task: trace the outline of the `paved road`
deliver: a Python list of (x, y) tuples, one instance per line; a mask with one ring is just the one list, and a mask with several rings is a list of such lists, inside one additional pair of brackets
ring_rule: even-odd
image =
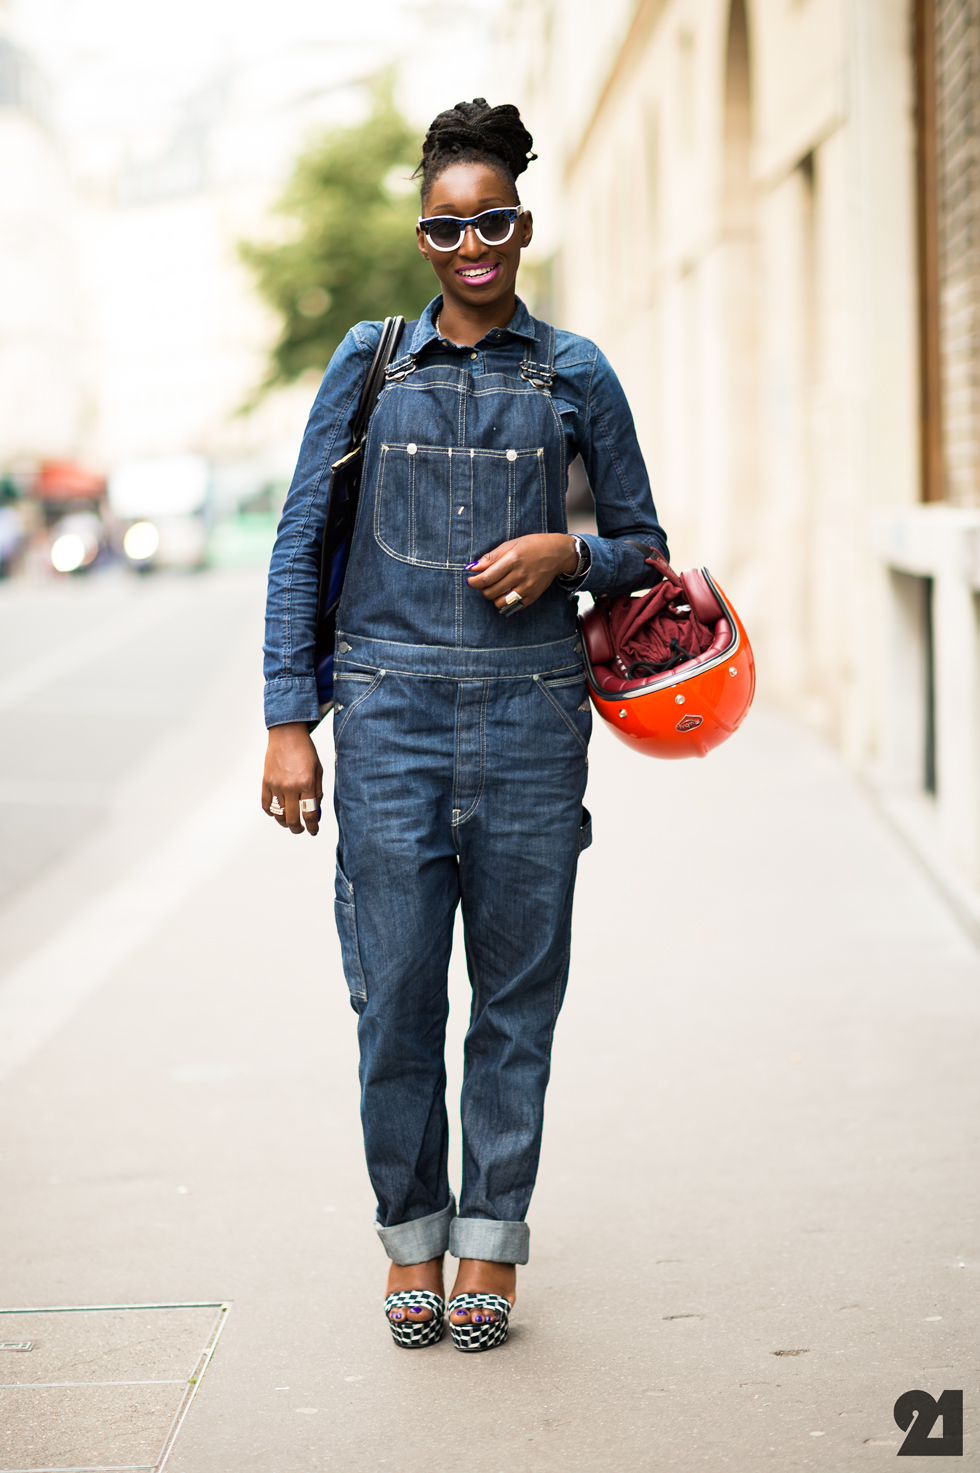
[[(332, 840), (284, 836), (254, 808), (261, 733), (257, 656), (262, 588), (245, 575), (0, 590), (0, 860), (6, 892), (0, 919), (0, 1106), (3, 1304), (17, 1306), (234, 1301), (217, 1351), (167, 1465), (175, 1473), (309, 1473), (461, 1463), (480, 1470), (851, 1469), (890, 1466), (901, 1440), (891, 1408), (904, 1390), (965, 1390), (965, 1467), (978, 1468), (978, 1037), (980, 959), (926, 879), (831, 753), (794, 725), (760, 707), (736, 740), (703, 764), (650, 764), (598, 734), (590, 790), (596, 837), (581, 866), (572, 979), (558, 1033), (543, 1160), (511, 1342), (497, 1353), (464, 1359), (448, 1344), (412, 1355), (391, 1345), (379, 1308), (386, 1262), (370, 1228), (372, 1202), (359, 1149), (354, 1028), (331, 924)], [(456, 1090), (467, 986), (458, 965), (453, 974), (450, 1090)], [(34, 1411), (30, 1468), (61, 1457)]]

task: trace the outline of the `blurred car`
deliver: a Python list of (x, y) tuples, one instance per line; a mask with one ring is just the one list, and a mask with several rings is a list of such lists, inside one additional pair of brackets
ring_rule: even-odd
[(67, 574), (81, 572), (92, 566), (106, 546), (105, 527), (99, 515), (93, 511), (72, 512), (58, 520), (49, 531), (49, 556), (51, 565), (57, 573)]
[(109, 541), (101, 514), (106, 484), (104, 477), (70, 461), (50, 461), (43, 464), (34, 478), (31, 488), (31, 501), (40, 511), (43, 529), (40, 534), (40, 545), (46, 548), (47, 561), (56, 573), (67, 575), (86, 571), (109, 552)]
[(26, 534), (21, 517), (14, 505), (0, 501), (0, 577), (8, 576), (24, 543)]
[(130, 566), (141, 571), (157, 567), (198, 568), (205, 564), (207, 536), (207, 516), (211, 476), (209, 463), (205, 457), (191, 454), (140, 458), (120, 464), (108, 479), (108, 506), (118, 525), (122, 552)]

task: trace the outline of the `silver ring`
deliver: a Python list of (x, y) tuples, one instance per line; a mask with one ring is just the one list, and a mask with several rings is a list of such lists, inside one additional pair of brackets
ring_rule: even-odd
[(274, 796), (271, 801), (270, 806), (270, 813), (274, 815), (279, 816), (284, 813), (284, 809), (281, 805), (278, 798)]
[(299, 803), (299, 809), (301, 813), (308, 813), (315, 812), (317, 808), (317, 801), (311, 798), (302, 798)]

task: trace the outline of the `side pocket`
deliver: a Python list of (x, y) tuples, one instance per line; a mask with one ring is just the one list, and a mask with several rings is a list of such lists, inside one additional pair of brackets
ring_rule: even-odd
[[(338, 672), (335, 683), (335, 694), (342, 693), (345, 699), (339, 704), (335, 701), (334, 743), (336, 748), (345, 727), (354, 711), (379, 688), (386, 672), (379, 669), (372, 677), (359, 673), (349, 674), (345, 671)], [(351, 700), (348, 689), (343, 682), (350, 681), (361, 683), (366, 679), (370, 681), (356, 697)]]
[[(591, 712), (587, 700), (587, 687), (583, 676), (549, 682), (536, 674), (531, 680), (543, 694), (578, 742), (587, 761), (589, 740), (592, 728)], [(584, 709), (580, 699), (583, 695), (586, 703)]]
[(583, 806), (581, 816), (580, 829), (579, 850), (580, 854), (592, 844), (592, 816), (589, 810)]
[(358, 1014), (362, 1013), (367, 1003), (366, 983), (362, 966), (356, 920), (356, 912), (353, 886), (338, 864), (336, 869), (335, 890), (335, 919), (341, 947), (343, 966), (349, 989), (351, 1005)]

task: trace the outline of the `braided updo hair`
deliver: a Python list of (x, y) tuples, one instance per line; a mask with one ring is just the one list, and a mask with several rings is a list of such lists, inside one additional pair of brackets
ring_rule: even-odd
[(445, 169), (455, 164), (479, 161), (491, 167), (516, 190), (516, 178), (537, 155), (532, 152), (533, 138), (522, 123), (518, 108), (510, 103), (491, 107), (483, 97), (461, 102), (437, 115), (429, 127), (422, 146), (422, 159), (415, 173), (421, 176), (420, 191), (423, 202), (435, 181)]

